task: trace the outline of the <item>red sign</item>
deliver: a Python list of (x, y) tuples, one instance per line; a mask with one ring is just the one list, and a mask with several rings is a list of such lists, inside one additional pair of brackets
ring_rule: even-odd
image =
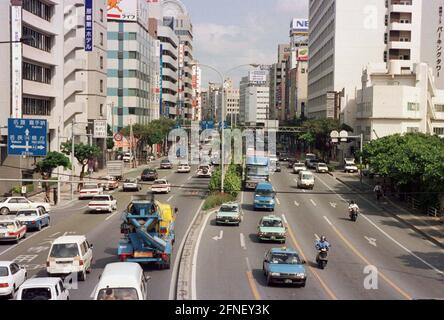
[(116, 133), (114, 136), (114, 140), (117, 142), (121, 142), (123, 139), (123, 135), (120, 133)]

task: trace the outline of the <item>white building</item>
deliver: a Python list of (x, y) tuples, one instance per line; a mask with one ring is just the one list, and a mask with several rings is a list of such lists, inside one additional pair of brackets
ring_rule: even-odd
[(255, 75), (255, 71), (252, 71), (248, 77), (243, 77), (240, 83), (240, 97), (239, 101), (240, 125), (265, 126), (269, 117), (270, 88), (267, 79), (264, 81), (257, 81), (259, 73)]

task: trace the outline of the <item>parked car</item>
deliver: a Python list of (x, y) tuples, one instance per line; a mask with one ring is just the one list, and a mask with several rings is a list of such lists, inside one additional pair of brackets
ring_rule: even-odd
[(124, 153), (122, 159), (123, 161), (129, 163), (127, 162), (132, 162), (134, 159), (134, 155), (133, 157), (132, 153), (126, 152), (128, 153)]
[(0, 241), (13, 241), (17, 243), (19, 242), (19, 240), (26, 237), (27, 228), (26, 225), (15, 219), (15, 217), (9, 217), (5, 218), (0, 218)]
[(36, 278), (30, 279), (25, 281), (18, 291), (16, 296), (16, 300), (69, 300), (69, 290), (65, 287), (61, 278), (54, 278)]
[(50, 276), (57, 275), (63, 275), (65, 276), (74, 273), (78, 275), (78, 279), (82, 281), (86, 280), (87, 273), (89, 273), (92, 267), (93, 256), (92, 245), (89, 244), (85, 236), (62, 236), (53, 241), (49, 253), (47, 260), (47, 272)]
[(178, 169), (177, 167), (177, 172), (180, 173), (190, 173), (191, 169), (191, 167), (187, 164), (179, 164)]
[(44, 227), (48, 227), (50, 224), (50, 217), (48, 213), (43, 210), (44, 209), (38, 208), (40, 209), (23, 209), (18, 211), (16, 215), (16, 220), (25, 225), (26, 225), (28, 231), (29, 230), (33, 229), (40, 231)]
[(299, 174), (299, 172), (303, 171), (307, 171), (307, 169), (304, 163), (303, 163), (297, 162), (299, 163), (294, 163), (293, 166), (293, 173), (298, 174)]
[(145, 277), (142, 267), (138, 263), (124, 262), (118, 262), (106, 265), (95, 291), (94, 296), (94, 300), (148, 300), (148, 282), (151, 277)]
[(20, 266), (16, 263), (12, 261), (0, 261), (0, 296), (9, 298), (13, 299), (14, 295), (21, 285), (26, 281), (27, 277), (27, 272), (25, 268)]
[(132, 191), (139, 191), (143, 188), (138, 184), (138, 180), (133, 178), (131, 179), (126, 179), (123, 184), (122, 188), (123, 192)]
[(216, 225), (223, 224), (231, 225), (234, 224), (238, 226), (239, 226), (242, 221), (243, 217), (242, 211), (240, 206), (239, 204), (234, 202), (229, 202), (231, 203), (227, 203), (223, 204), (216, 214)]
[(9, 197), (0, 199), (0, 215), (8, 215), (11, 213), (15, 213), (22, 209), (35, 209), (40, 208), (47, 212), (51, 212), (51, 207), (49, 203), (41, 202), (34, 202), (30, 200), (25, 197)]
[(173, 168), (173, 164), (167, 159), (162, 159), (160, 165), (160, 169), (171, 169)]
[(99, 196), (94, 196), (90, 202), (89, 201), (88, 207), (90, 211), (101, 212), (101, 211), (110, 212), (117, 210), (117, 200), (112, 197), (114, 196), (110, 195), (97, 195)]
[(151, 189), (153, 193), (168, 193), (171, 191), (171, 187), (169, 183), (166, 179), (159, 179), (155, 181), (152, 186)]
[(296, 251), (290, 248), (271, 248), (266, 254), (263, 263), (263, 272), (267, 279), (267, 285), (271, 285), (275, 283), (300, 285), (301, 287), (305, 287), (306, 283), (307, 275), (306, 271), (303, 265), (306, 263), (299, 255)]
[(148, 168), (143, 171), (141, 175), (141, 181), (154, 181), (158, 179), (158, 173), (156, 169), (154, 169)]
[(358, 172), (358, 168), (355, 163), (355, 159), (353, 158), (345, 158), (344, 161), (344, 172), (347, 173), (354, 173)]
[(104, 182), (100, 182), (99, 185), (102, 189), (106, 191), (118, 189), (119, 188), (119, 184), (118, 180), (114, 177), (110, 176), (107, 176), (105, 177), (98, 178)]
[(287, 235), (287, 230), (283, 223), (281, 218), (274, 215), (270, 215), (262, 218), (259, 223), (258, 228), (258, 239), (262, 241), (274, 241), (278, 242), (285, 243)]
[(319, 173), (327, 173), (329, 172), (329, 168), (328, 168), (327, 164), (323, 163), (318, 163), (316, 166), (316, 172)]
[(103, 194), (103, 188), (98, 185), (100, 184), (94, 183), (85, 183), (81, 188), (79, 194), (79, 200), (86, 199), (91, 199), (93, 196)]

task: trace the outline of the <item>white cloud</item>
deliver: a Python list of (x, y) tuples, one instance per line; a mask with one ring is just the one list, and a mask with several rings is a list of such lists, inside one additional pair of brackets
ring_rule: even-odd
[(275, 4), (275, 11), (278, 13), (283, 13), (291, 15), (300, 15), (296, 17), (298, 17), (303, 18), (308, 17), (308, 0), (274, 0)]

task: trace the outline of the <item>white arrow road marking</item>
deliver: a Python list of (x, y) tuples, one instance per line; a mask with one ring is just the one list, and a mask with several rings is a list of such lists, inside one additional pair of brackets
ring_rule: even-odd
[(316, 202), (312, 199), (310, 199), (311, 203), (316, 207), (317, 206)]
[(55, 233), (50, 236), (51, 238), (56, 236), (61, 233), (59, 232), (57, 232)]
[(241, 248), (244, 248), (242, 249), (246, 250), (245, 237), (243, 233), (240, 233), (240, 242)]
[(285, 215), (283, 213), (282, 218), (285, 224), (288, 224), (288, 222)]
[(222, 231), (221, 229), (220, 234), (221, 235), (213, 237), (212, 239), (216, 241), (221, 240), (223, 237), (223, 229)]
[(170, 202), (174, 196), (173, 194), (172, 196), (170, 196), (167, 200), (167, 202)]
[(294, 201), (294, 204), (298, 207), (301, 205), (296, 201)]
[(370, 244), (371, 245), (375, 247), (377, 247), (376, 241), (377, 241), (376, 239), (367, 237), (366, 235), (365, 238)]
[(324, 218), (330, 226), (334, 226), (333, 225), (330, 221), (325, 215)]
[(333, 202), (330, 202), (330, 205), (334, 208), (338, 207), (337, 206), (337, 204)]
[(280, 201), (279, 198), (276, 198), (276, 201), (278, 205), (280, 205)]

